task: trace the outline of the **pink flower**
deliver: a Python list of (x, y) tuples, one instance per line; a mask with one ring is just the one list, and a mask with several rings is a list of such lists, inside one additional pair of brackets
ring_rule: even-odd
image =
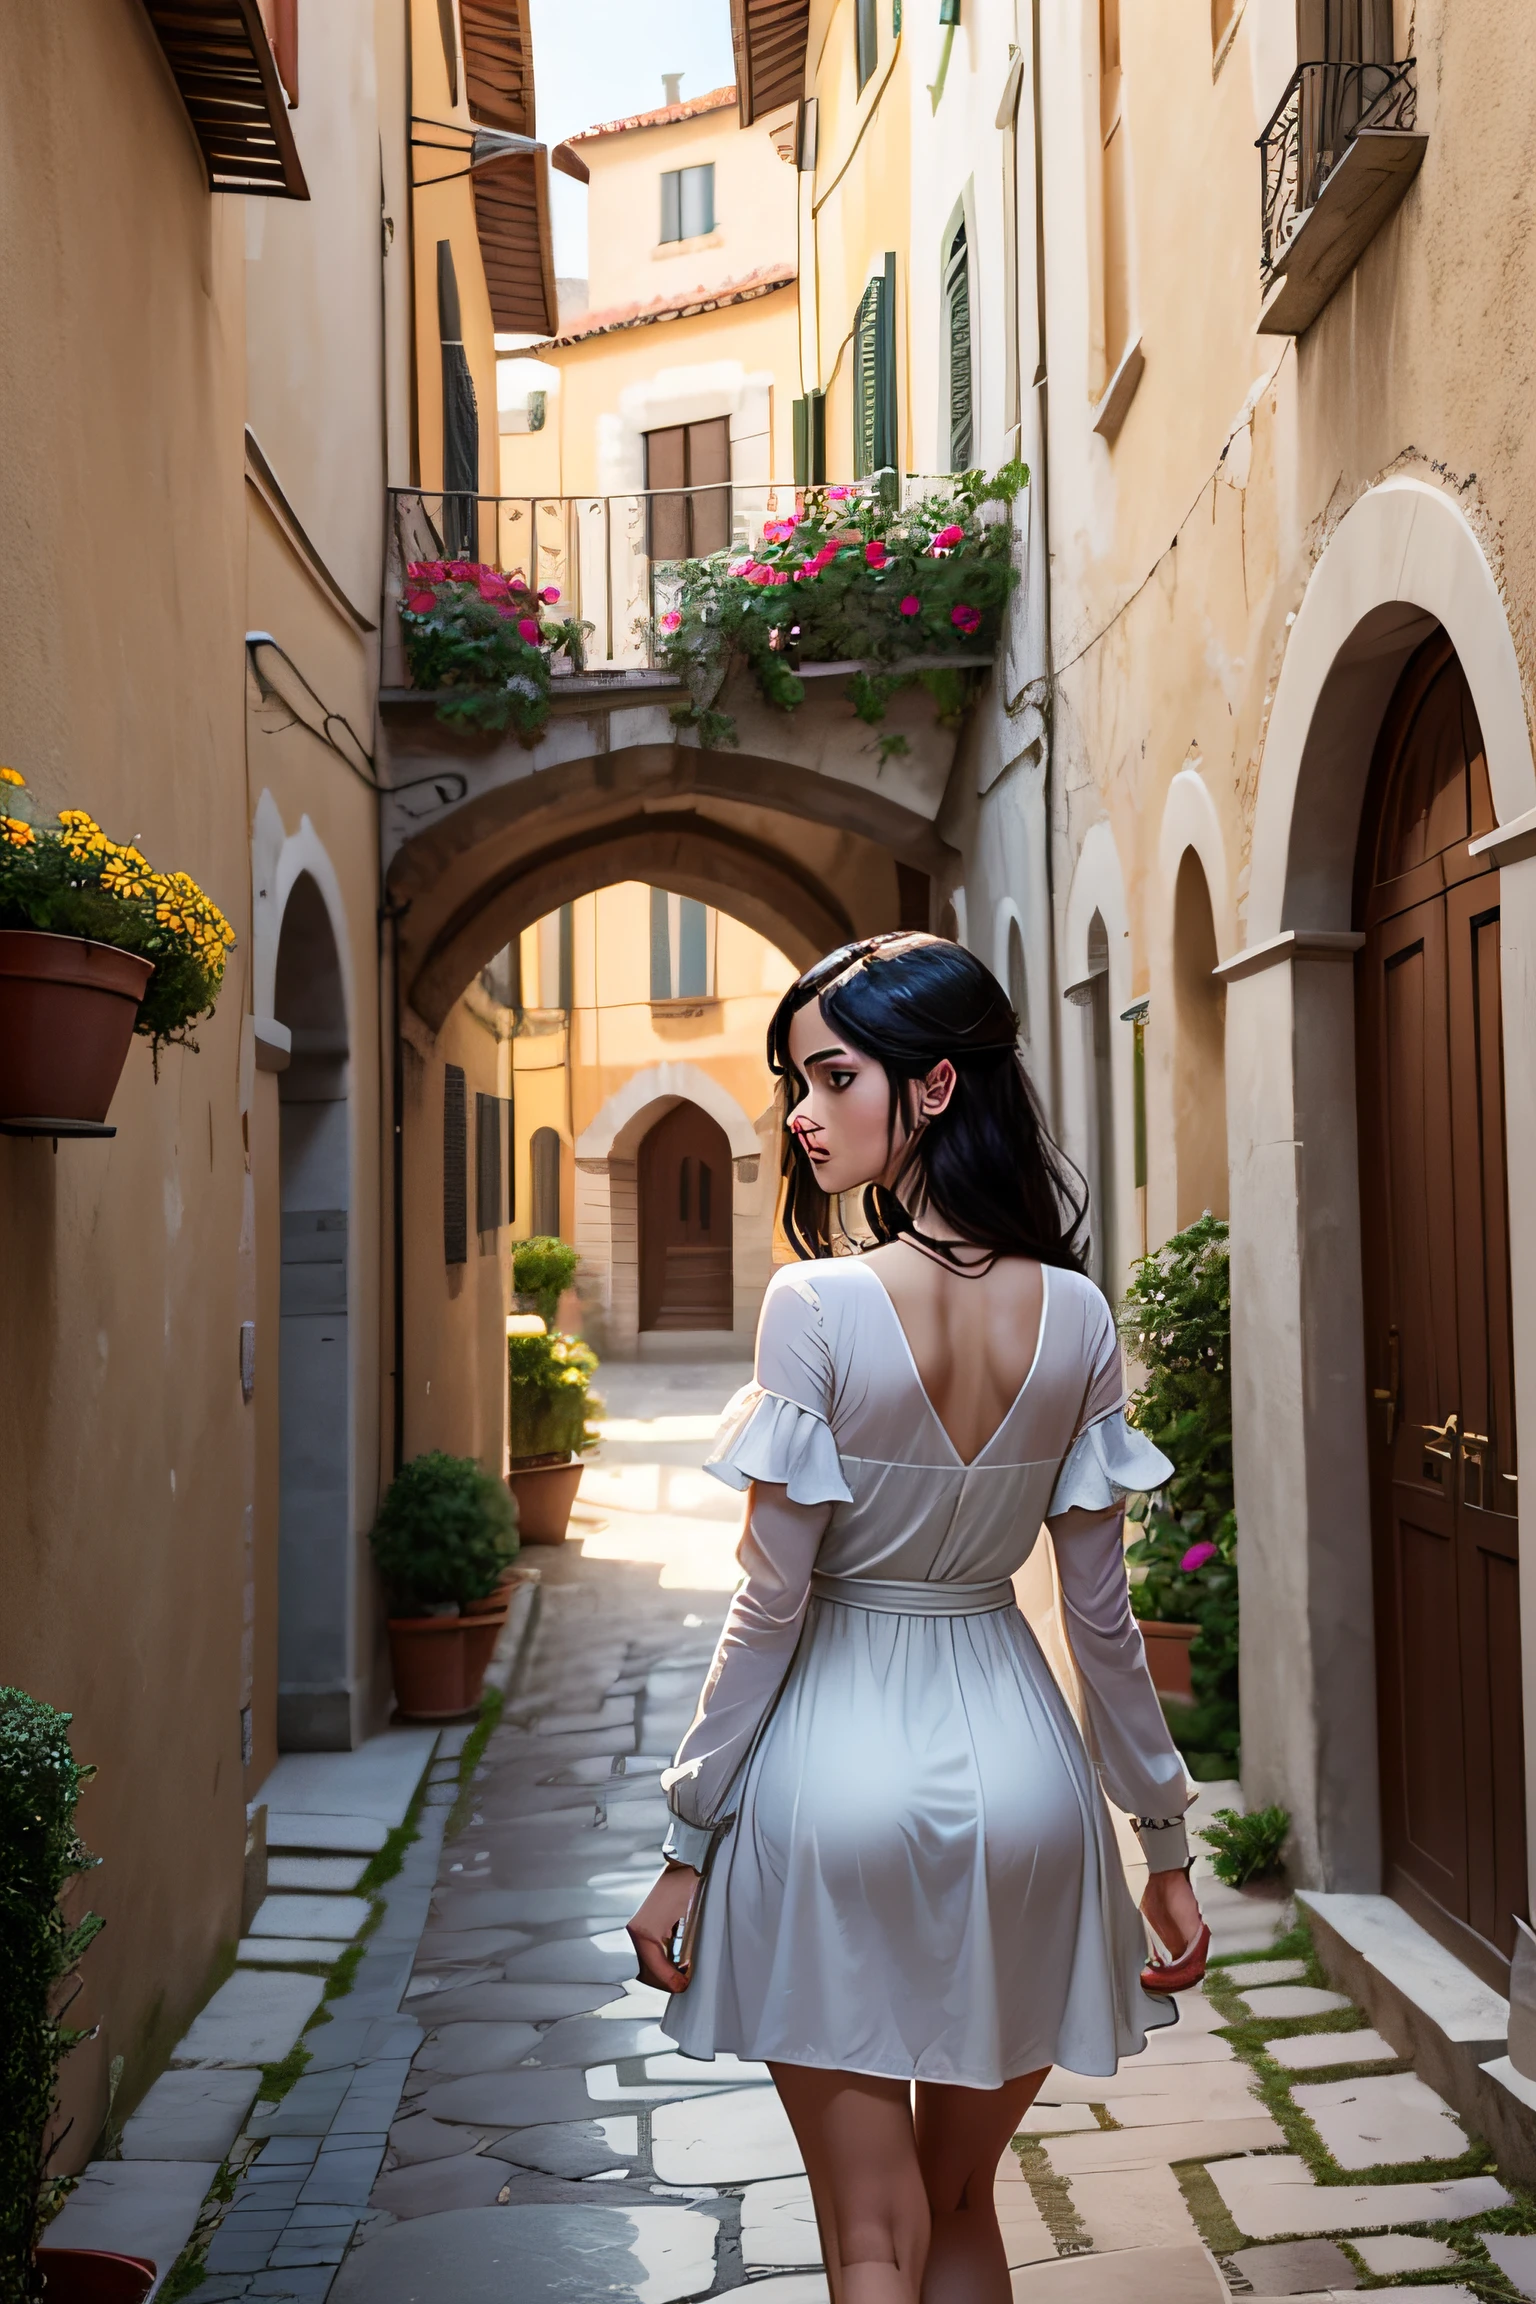
[(1200, 1541), (1189, 1547), (1180, 1560), (1180, 1567), (1183, 1572), (1191, 1573), (1201, 1568), (1217, 1556), (1217, 1548), (1214, 1543), (1207, 1541)]
[(970, 605), (961, 602), (951, 610), (951, 622), (963, 634), (972, 635), (979, 630), (982, 620), (981, 611)]
[(964, 534), (963, 527), (952, 524), (937, 532), (929, 549), (934, 552), (949, 550), (963, 541)]
[(827, 490), (828, 502), (842, 502), (848, 500), (855, 492), (847, 486), (838, 486)]
[(510, 600), (503, 600), (497, 604), (497, 614), (503, 620), (511, 621), (517, 614), (517, 606)]
[(423, 584), (434, 584), (444, 580), (445, 566), (442, 561), (430, 561), (408, 564), (406, 571), (407, 581)]
[(781, 520), (769, 521), (764, 522), (762, 533), (765, 539), (774, 542), (782, 542), (787, 540), (793, 535), (798, 524), (798, 517), (793, 515)]
[(461, 560), (444, 563), (446, 578), (455, 581), (475, 581), (482, 572), (479, 564)]
[(509, 590), (507, 579), (495, 571), (485, 570), (480, 573), (476, 581), (480, 598), (487, 602), (505, 599)]
[(518, 629), (521, 638), (531, 645), (537, 645), (542, 639), (541, 628), (537, 620), (531, 617), (524, 617), (519, 620)]
[(750, 575), (755, 565), (754, 561), (750, 555), (739, 560), (728, 564), (727, 573), (733, 577), (742, 578)]
[(886, 546), (881, 540), (876, 539), (867, 543), (864, 548), (864, 557), (867, 567), (877, 571), (885, 565), (887, 558)]
[(406, 607), (412, 613), (420, 615), (431, 613), (437, 605), (435, 592), (418, 590), (410, 593), (406, 600)]
[(556, 586), (547, 586), (539, 595), (540, 600), (547, 605), (557, 604), (561, 598), (560, 588)]
[(681, 614), (676, 611), (669, 611), (660, 618), (661, 628), (668, 633), (674, 632), (680, 627), (682, 620)]
[(912, 617), (921, 614), (922, 604), (918, 596), (909, 594), (899, 602), (899, 613), (905, 617)]

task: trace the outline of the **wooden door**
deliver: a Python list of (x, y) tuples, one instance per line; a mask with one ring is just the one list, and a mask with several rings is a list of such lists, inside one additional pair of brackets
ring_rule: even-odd
[(1478, 1973), (1505, 1985), (1516, 1916), (1527, 1913), (1511, 1327), (1499, 976), (1499, 877), (1466, 848), (1493, 820), (1480, 734), (1461, 668), (1442, 634), (1412, 659), (1390, 708), (1372, 775), (1357, 889), (1366, 936), (1358, 984), (1363, 1234), (1386, 1888)]
[(655, 1125), (641, 1143), (638, 1165), (640, 1324), (642, 1330), (731, 1329), (733, 1322), (731, 1154), (725, 1132), (699, 1106), (683, 1101)]
[(653, 560), (674, 561), (706, 556), (725, 549), (731, 537), (731, 479), (729, 419), (718, 418), (645, 433), (645, 485), (651, 491), (690, 491), (653, 495), (649, 508), (649, 550)]

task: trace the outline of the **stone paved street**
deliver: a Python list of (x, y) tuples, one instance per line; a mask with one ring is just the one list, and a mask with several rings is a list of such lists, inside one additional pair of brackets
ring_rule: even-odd
[[(654, 1873), (666, 1809), (656, 1779), (686, 1725), (732, 1582), (739, 1503), (699, 1470), (716, 1411), (742, 1370), (606, 1369), (609, 1418), (566, 1548), (541, 1552), (542, 1610), (530, 1656), (474, 1777), (468, 1822), (437, 1849), (456, 1762), (439, 1758), (426, 1823), (367, 1952), (355, 1995), (308, 2041), (314, 2061), (281, 2103), (257, 2108), (237, 2155), (255, 2154), (209, 2250), (207, 2297), (334, 2298), (337, 2304), (583, 2304), (595, 2297), (663, 2304), (751, 2287), (758, 2304), (828, 2304), (801, 2157), (762, 2066), (682, 2060), (657, 2027), (663, 1997), (636, 1982), (623, 1922)], [(1112, 2081), (1055, 2070), (997, 2174), (998, 2207), (1019, 2304), (1225, 2304), (1228, 2296), (1334, 2298), (1371, 2283), (1439, 2273), (1442, 2298), (1472, 2296), (1452, 2275), (1465, 2261), (1484, 2294), (1533, 2294), (1532, 2240), (1490, 2234), (1487, 2253), (1465, 2228), (1510, 2197), (1450, 2110), (1321, 1978), (1276, 1901), (1221, 1888), (1203, 1859), (1197, 1874), (1221, 1961), (1208, 1987)], [(1236, 1786), (1207, 1786), (1200, 1813), (1237, 1797)], [(1123, 1841), (1133, 1893), (1140, 1889), (1129, 1831)]]

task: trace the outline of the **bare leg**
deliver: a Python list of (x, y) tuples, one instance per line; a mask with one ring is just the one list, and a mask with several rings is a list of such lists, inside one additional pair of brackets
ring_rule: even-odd
[(1010, 2304), (1011, 2284), (996, 2214), (994, 2192), (997, 2165), (1046, 2075), (1046, 2068), (987, 2091), (919, 2082), (916, 2091), (915, 2143), (932, 2219), (932, 2234), (920, 2304)]
[(928, 2207), (914, 2137), (910, 2089), (908, 2083), (837, 2071), (776, 2064), (769, 2066), (804, 2157), (817, 2216), (833, 2304), (919, 2304), (929, 2237)]

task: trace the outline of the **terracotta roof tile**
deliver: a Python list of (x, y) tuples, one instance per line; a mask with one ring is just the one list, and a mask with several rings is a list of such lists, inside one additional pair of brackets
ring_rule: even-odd
[[(637, 302), (574, 315), (548, 343), (552, 346), (572, 344), (611, 332), (709, 312), (760, 298), (794, 283), (798, 275), (793, 262), (766, 266), (738, 278)], [(546, 348), (529, 346), (529, 351)]]
[(698, 97), (652, 111), (605, 122), (575, 133), (564, 141), (572, 145), (636, 130), (673, 124), (737, 104), (737, 88), (732, 84), (708, 92)]

